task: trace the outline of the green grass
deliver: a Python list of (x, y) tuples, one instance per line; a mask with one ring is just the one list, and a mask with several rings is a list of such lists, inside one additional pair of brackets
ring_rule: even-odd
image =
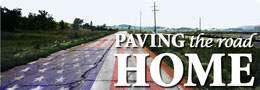
[(12, 32), (2, 32), (1, 39), (1, 70), (2, 72), (12, 68), (16, 66), (27, 64), (27, 63), (37, 59), (41, 57), (45, 57), (51, 54), (60, 50), (66, 49), (70, 47), (82, 44), (105, 36), (117, 32), (115, 31), (110, 31), (108, 32), (104, 31), (100, 31), (80, 30), (54, 30), (52, 31), (32, 31)]

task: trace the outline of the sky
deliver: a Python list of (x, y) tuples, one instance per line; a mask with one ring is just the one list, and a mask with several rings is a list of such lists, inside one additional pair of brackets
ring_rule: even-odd
[(202, 21), (202, 28), (225, 28), (242, 26), (247, 25), (260, 25), (260, 0), (1, 0), (0, 5), (6, 7), (10, 9), (21, 8), (23, 16), (28, 16), (29, 12), (36, 13), (40, 10), (45, 10), (51, 14), (55, 19), (57, 21), (63, 20), (67, 22), (72, 23), (75, 18), (80, 18), (84, 19), (84, 22), (89, 22), (92, 20), (94, 25), (100, 25), (104, 24), (111, 25), (127, 24), (139, 26), (140, 18), (140, 12), (142, 12), (142, 26), (153, 26), (154, 24), (152, 8), (153, 2), (156, 2), (157, 7), (159, 11), (157, 13), (157, 26), (174, 27), (174, 28), (181, 27), (191, 27), (195, 28), (198, 27), (200, 16)]

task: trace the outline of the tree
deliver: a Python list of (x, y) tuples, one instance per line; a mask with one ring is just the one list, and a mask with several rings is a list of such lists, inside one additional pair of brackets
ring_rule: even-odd
[(129, 31), (131, 29), (131, 25), (129, 25), (128, 28)]
[(59, 23), (60, 28), (61, 30), (65, 29), (65, 24), (63, 20), (62, 19)]
[[(0, 7), (1, 11), (1, 19), (2, 23), (1, 27), (3, 31), (7, 31), (24, 30), (52, 30), (57, 28), (57, 21), (56, 23), (54, 19), (47, 11), (43, 10), (39, 10), (38, 13), (39, 14), (32, 13), (28, 13), (30, 14), (26, 17), (27, 16), (22, 16), (21, 9), (17, 8), (12, 10), (7, 9), (9, 8), (4, 7)], [(66, 23), (64, 28), (66, 28), (66, 24), (68, 27), (68, 23), (67, 25)]]
[(90, 28), (92, 32), (94, 29), (92, 20), (90, 23)]
[(91, 20), (90, 24), (91, 28), (93, 26), (93, 22)]
[(90, 25), (87, 23), (86, 22), (83, 26), (84, 29), (90, 29)]
[(81, 25), (82, 27), (83, 19), (77, 18), (75, 18), (72, 26), (74, 30), (78, 30), (80, 27)]
[(12, 10), (9, 10), (9, 9), (5, 7), (3, 9), (1, 6), (1, 19), (2, 23), (1, 23), (2, 25), (1, 26), (2, 30), (11, 31), (15, 31), (13, 30), (20, 27), (21, 15), (22, 15), (21, 13), (21, 9), (17, 8)]
[(33, 30), (51, 30), (56, 29), (57, 25), (57, 23), (55, 22), (53, 17), (44, 10), (39, 10), (39, 14), (29, 13), (28, 18), (24, 18), (22, 22), (23, 25), (21, 25), (25, 27), (21, 27), (22, 29)]
[(102, 30), (106, 30), (107, 26), (106, 28), (106, 24), (103, 24), (101, 27)]
[(37, 29), (45, 30), (56, 29), (57, 24), (56, 23), (54, 20), (54, 19), (50, 14), (49, 15), (47, 11), (43, 10), (39, 10), (38, 12), (39, 12), (35, 18), (34, 22), (33, 23), (37, 24), (35, 25), (39, 27), (35, 28)]

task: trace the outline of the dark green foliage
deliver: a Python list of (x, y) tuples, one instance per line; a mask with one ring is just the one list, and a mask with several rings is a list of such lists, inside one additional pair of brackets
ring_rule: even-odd
[(83, 28), (88, 29), (90, 29), (90, 25), (88, 23), (84, 23), (86, 24), (83, 24)]
[(91, 20), (90, 25), (91, 26), (93, 26), (93, 22)]
[(92, 26), (92, 20), (89, 25), (89, 23), (85, 23), (83, 26), (84, 29), (89, 29), (93, 31), (95, 28), (96, 27)]
[(67, 24), (62, 20), (59, 22), (59, 26), (61, 30), (63, 30), (68, 27), (67, 25), (69, 24)]
[(55, 22), (53, 17), (47, 12), (43, 10), (39, 10), (39, 14), (30, 13), (28, 16), (29, 17), (23, 17), (21, 14), (21, 9), (16, 9), (10, 10), (5, 7), (3, 8), (1, 8), (1, 12), (2, 24), (1, 22), (2, 29), (3, 31), (7, 31), (24, 30), (52, 30), (56, 29), (56, 22)]
[(74, 30), (78, 30), (82, 25), (83, 23), (83, 19), (77, 18), (75, 18), (73, 22), (72, 26)]
[[(14, 31), (33, 30), (55, 30), (59, 29), (61, 30), (68, 29), (70, 28), (69, 23), (67, 23), (62, 20), (61, 21), (56, 23), (54, 20), (54, 19), (47, 11), (43, 10), (39, 10), (38, 13), (38, 14), (33, 13), (29, 13), (28, 17), (22, 16), (21, 9), (17, 8), (18, 9), (9, 10), (9, 9), (5, 7), (3, 9), (1, 6), (1, 24), (2, 28), (0, 28), (4, 31), (12, 32)], [(107, 24), (105, 24), (98, 26), (93, 26), (93, 22), (91, 20), (90, 24), (87, 23), (83, 24), (83, 19), (77, 18), (75, 18), (73, 24), (72, 23), (72, 27), (74, 30), (78, 30), (81, 28), (93, 30), (109, 30), (111, 31), (113, 29), (108, 29), (106, 25)]]
[(83, 27), (85, 29), (89, 29), (93, 31), (94, 30), (101, 30), (112, 31), (115, 29), (109, 28), (107, 27), (106, 24), (101, 25), (93, 26), (92, 25), (93, 22), (91, 20), (90, 24), (88, 23), (83, 24), (82, 28)]
[(104, 25), (94, 27), (95, 30), (107, 30), (106, 24), (102, 24)]
[(22, 13), (21, 15), (21, 9), (17, 9), (9, 10), (9, 9), (5, 7), (3, 9), (1, 6), (1, 29), (4, 30), (14, 31), (14, 29), (20, 27), (20, 23), (23, 18), (21, 17)]

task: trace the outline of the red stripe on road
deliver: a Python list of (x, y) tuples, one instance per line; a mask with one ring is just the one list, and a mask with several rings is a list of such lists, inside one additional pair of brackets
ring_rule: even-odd
[(94, 48), (99, 47), (103, 44), (108, 40), (108, 37), (107, 37), (104, 39), (96, 45), (94, 46), (96, 47)]
[[(172, 79), (174, 75), (173, 74), (174, 70), (170, 67), (164, 62), (161, 62), (161, 67)], [(145, 47), (144, 49), (146, 53), (148, 53), (153, 60), (156, 56), (156, 55), (147, 48)], [(139, 42), (137, 42), (136, 38), (135, 41), (139, 44)], [(139, 46), (139, 47), (140, 47), (141, 46)]]
[[(174, 76), (174, 72), (173, 68), (172, 68), (169, 66), (163, 61), (160, 63), (162, 64), (161, 67), (172, 79)], [(188, 90), (196, 90), (196, 88), (194, 87), (188, 87), (184, 86), (184, 82), (185, 84), (187, 82), (187, 78), (183, 77), (181, 81), (178, 85), (179, 85), (183, 88), (181, 89)], [(145, 52), (149, 54), (152, 59), (154, 59), (156, 56), (153, 52), (148, 49), (149, 48), (144, 47)]]
[(81, 47), (85, 47), (89, 46), (90, 43), (85, 43), (87, 44), (82, 44)]
[[(153, 78), (152, 80), (151, 75), (149, 67), (147, 65), (145, 66), (146, 70), (146, 80), (151, 82), (146, 82), (149, 83), (150, 87), (145, 88), (148, 90), (166, 90), (164, 88), (158, 85), (154, 82), (153, 83)], [(134, 50), (134, 53), (139, 53), (136, 48), (132, 49)], [(135, 62), (137, 62), (136, 57), (134, 58)]]
[[(162, 70), (163, 69), (172, 79), (174, 75), (173, 76), (174, 70), (170, 67), (164, 62), (161, 62), (162, 65), (161, 66)], [(145, 52), (149, 54), (152, 59), (153, 59), (157, 56), (147, 48), (145, 46), (144, 50), (147, 51)]]
[[(116, 60), (114, 66), (114, 70), (111, 83), (110, 88), (110, 90), (128, 90), (128, 87), (117, 87), (113, 85), (118, 81), (118, 59), (116, 56)], [(117, 48), (117, 53), (124, 53), (124, 50), (121, 48)]]
[[(104, 41), (107, 41), (109, 37), (108, 35), (107, 37), (96, 45), (95, 46), (95, 47), (99, 47), (100, 46), (104, 43), (106, 42)], [(90, 46), (88, 45), (92, 43), (91, 42), (88, 43), (80, 45), (83, 47), (85, 47)], [(93, 40), (92, 42), (94, 42)], [(96, 41), (97, 41), (97, 40), (96, 39)]]
[[(172, 79), (174, 76), (174, 69), (169, 66), (168, 67), (168, 63), (167, 65), (163, 60), (161, 63), (161, 67)], [(182, 78), (181, 82), (177, 85), (179, 85), (183, 88), (181, 89), (188, 90), (194, 90), (195, 89), (196, 90), (196, 88), (190, 87), (185, 87), (184, 84), (185, 83), (187, 82), (187, 78), (183, 77), (185, 78)], [(154, 59), (156, 56), (153, 52), (148, 49), (149, 48), (144, 47), (145, 52), (149, 54), (152, 59)], [(135, 42), (139, 44), (139, 41), (138, 43), (137, 39), (135, 39)], [(140, 45), (139, 46), (140, 48)]]

